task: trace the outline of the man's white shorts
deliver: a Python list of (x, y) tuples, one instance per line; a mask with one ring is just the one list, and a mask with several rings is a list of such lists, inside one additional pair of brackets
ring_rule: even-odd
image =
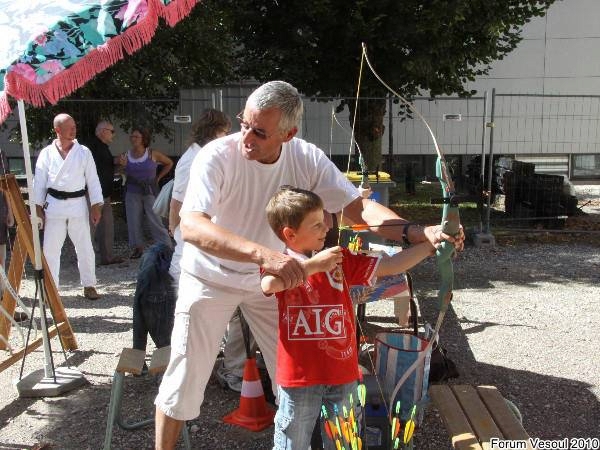
[(191, 420), (199, 415), (206, 385), (212, 372), (222, 337), (226, 330), (227, 325), (236, 308), (240, 307), (264, 358), (271, 380), (275, 381), (275, 371), (278, 328), (277, 303), (275, 297), (265, 297), (262, 292), (251, 292), (233, 288), (208, 284), (182, 270), (179, 285), (179, 290), (171, 342), (171, 357), (154, 404), (169, 417), (179, 420)]

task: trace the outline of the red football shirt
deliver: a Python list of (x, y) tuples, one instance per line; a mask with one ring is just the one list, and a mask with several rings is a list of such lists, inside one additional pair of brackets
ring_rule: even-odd
[[(302, 286), (277, 293), (279, 316), (279, 334), (277, 356), (277, 384), (287, 387), (296, 387), (323, 384), (335, 385), (349, 383), (359, 378), (354, 310), (348, 291), (348, 285), (371, 285), (375, 280), (375, 272), (379, 262), (379, 257), (352, 254), (348, 249), (343, 249), (343, 262), (334, 271), (317, 273), (310, 276)], [(307, 257), (288, 250), (289, 254), (300, 259)]]

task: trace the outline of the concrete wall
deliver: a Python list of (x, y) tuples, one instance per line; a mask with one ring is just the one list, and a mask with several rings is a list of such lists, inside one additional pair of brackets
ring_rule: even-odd
[(600, 3), (596, 0), (561, 0), (550, 6), (546, 17), (536, 18), (523, 28), (523, 42), (503, 60), (494, 63), (488, 76), (479, 79), (467, 87), (483, 91), (495, 88), (498, 92), (507, 93), (593, 95), (600, 95)]

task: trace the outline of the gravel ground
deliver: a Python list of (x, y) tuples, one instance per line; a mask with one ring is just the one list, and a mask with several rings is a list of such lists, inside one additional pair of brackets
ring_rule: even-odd
[[(500, 242), (495, 248), (468, 248), (455, 263), (455, 297), (442, 327), (441, 341), (458, 367), (461, 376), (451, 383), (492, 384), (517, 405), (524, 417), (524, 426), (531, 436), (546, 439), (570, 437), (600, 437), (600, 359), (597, 355), (600, 341), (596, 328), (600, 320), (600, 248), (583, 240), (550, 244), (533, 240), (517, 243)], [(88, 384), (61, 397), (32, 399), (19, 398), (12, 383), (19, 376), (19, 363), (0, 373), (0, 449), (102, 449), (113, 372), (121, 349), (131, 345), (132, 298), (134, 290), (137, 261), (127, 261), (119, 266), (98, 267), (100, 301), (92, 302), (82, 298), (72, 251), (66, 251), (63, 257), (62, 299), (79, 343), (79, 350), (68, 356), (69, 363), (83, 372)], [(234, 450), (271, 449), (272, 428), (256, 434), (222, 423), (221, 418), (237, 406), (238, 394), (222, 390), (213, 378), (209, 383), (201, 416), (189, 424), (193, 449)], [(132, 420), (148, 417), (153, 411), (152, 402), (160, 380), (152, 377), (126, 377), (123, 409), (125, 417)], [(433, 262), (426, 262), (413, 272), (415, 287), (419, 298), (422, 318), (434, 324), (437, 315), (435, 299), (437, 276)], [(414, 436), (418, 449), (443, 450), (451, 447), (436, 410), (429, 407), (422, 426)], [(153, 449), (153, 426), (134, 431), (114, 430), (112, 449)], [(367, 305), (368, 334), (393, 325), (393, 303), (384, 301)], [(25, 373), (43, 368), (42, 351), (36, 351), (25, 360)], [(28, 272), (20, 293), (25, 297), (33, 298), (32, 275)], [(54, 352), (57, 365), (65, 360), (60, 352)], [(59, 343), (55, 338), (51, 343), (56, 351)]]

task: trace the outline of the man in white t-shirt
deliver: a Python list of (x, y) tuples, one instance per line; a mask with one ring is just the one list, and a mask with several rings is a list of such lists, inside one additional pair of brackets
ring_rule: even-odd
[(156, 399), (156, 449), (173, 449), (184, 421), (198, 416), (221, 338), (234, 311), (239, 306), (261, 350), (271, 379), (275, 380), (278, 315), (276, 302), (261, 293), (259, 269), (283, 279), (286, 290), (306, 281), (306, 274), (297, 260), (282, 253), (283, 245), (268, 225), (264, 208), (271, 196), (281, 185), (289, 185), (316, 192), (322, 199), (327, 211), (344, 211), (344, 217), (355, 223), (398, 225), (372, 228), (383, 236), (400, 241), (403, 233), (412, 244), (428, 240), (436, 245), (446, 238), (462, 249), (464, 234), (454, 238), (443, 234), (440, 227), (403, 226), (408, 222), (389, 209), (371, 200), (362, 199), (358, 191), (319, 148), (295, 137), (303, 110), (302, 100), (294, 87), (284, 81), (272, 81), (257, 88), (247, 100), (245, 109), (239, 116), (241, 132), (218, 139), (206, 145), (194, 160), (190, 174), (190, 181), (181, 212), (181, 232), (185, 242), (181, 262), (181, 273), (171, 346), (171, 358)]
[[(194, 123), (190, 135), (190, 145), (179, 160), (175, 168), (174, 181), (169, 211), (169, 229), (176, 243), (173, 254), (169, 271), (178, 287), (180, 272), (180, 262), (183, 250), (183, 242), (179, 225), (180, 221), (180, 212), (185, 196), (189, 182), (191, 165), (196, 156), (206, 144), (213, 140), (226, 135), (231, 131), (231, 122), (228, 116), (219, 110), (209, 108), (204, 110)], [(242, 379), (246, 356), (245, 346), (240, 324), (239, 314), (235, 314), (229, 323), (223, 361), (217, 371), (217, 378), (223, 386), (241, 393)]]

